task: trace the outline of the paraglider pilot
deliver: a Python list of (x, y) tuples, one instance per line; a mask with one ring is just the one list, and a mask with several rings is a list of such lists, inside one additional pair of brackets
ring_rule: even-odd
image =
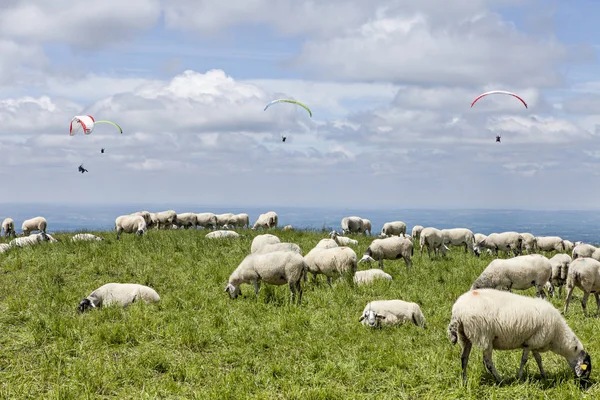
[(282, 136), (282, 142), (285, 142), (287, 138), (287, 137), (282, 135), (281, 138)]
[(105, 151), (105, 150), (103, 147), (101, 150), (102, 155), (104, 153)]
[(499, 136), (496, 136), (496, 142), (499, 142), (500, 144), (501, 140), (501, 136), (497, 135)]
[(84, 172), (88, 172), (88, 170), (83, 168), (83, 164), (82, 164), (78, 167), (78, 171), (82, 173), (83, 174)]

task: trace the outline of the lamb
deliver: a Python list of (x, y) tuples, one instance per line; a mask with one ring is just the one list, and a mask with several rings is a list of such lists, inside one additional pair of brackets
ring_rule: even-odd
[(177, 213), (173, 210), (158, 212), (154, 214), (154, 218), (156, 222), (156, 229), (167, 229), (171, 227), (175, 224), (177, 224)]
[(590, 293), (594, 294), (596, 300), (597, 308), (596, 316), (600, 316), (600, 261), (590, 258), (579, 258), (572, 261), (569, 267), (566, 286), (567, 288), (567, 295), (564, 308), (564, 314), (566, 315), (572, 296), (575, 286), (582, 290), (584, 294), (581, 300), (584, 315), (587, 316), (587, 303)]
[(588, 244), (582, 243), (581, 244), (577, 244), (574, 248), (572, 252), (572, 259), (574, 260), (581, 257), (584, 258), (588, 257), (592, 257), (593, 253), (599, 248)]
[(24, 246), (28, 246), (38, 244), (44, 241), (50, 241), (50, 239), (45, 232), (41, 232), (37, 234), (30, 234), (29, 236), (16, 238), (12, 240), (9, 244), (12, 247), (17, 247), (21, 248)]
[(577, 378), (587, 379), (591, 372), (591, 358), (559, 312), (549, 301), (491, 289), (482, 289), (467, 292), (460, 296), (453, 306), (451, 320), (447, 329), (448, 338), (453, 345), (459, 342), (462, 348), (461, 362), (463, 383), (467, 384), (467, 368), (469, 357), (473, 344), (482, 349), (485, 368), (500, 382), (502, 379), (492, 361), (492, 350), (510, 350), (523, 348), (517, 379), (521, 379), (523, 370), (528, 358), (529, 352), (532, 352), (540, 371), (541, 376), (545, 379), (545, 373), (542, 367), (541, 353), (549, 350), (565, 358)]
[(493, 250), (497, 258), (498, 256), (498, 251), (501, 250), (508, 252), (513, 251), (516, 256), (521, 254), (523, 238), (518, 232), (505, 232), (501, 233), (492, 233), (486, 237), (487, 238), (476, 244), (480, 251), (482, 247)]
[(8, 251), (11, 247), (11, 245), (10, 244), (0, 243), (0, 253), (3, 253)]
[(522, 250), (528, 251), (527, 252), (527, 254), (535, 253), (536, 249), (536, 237), (530, 233), (520, 233), (523, 239), (522, 244)]
[(160, 301), (160, 297), (156, 291), (150, 287), (139, 284), (129, 283), (108, 283), (93, 291), (92, 293), (81, 301), (78, 306), (78, 311), (81, 313), (93, 308), (100, 308), (103, 306), (108, 306), (115, 304), (121, 307), (126, 307), (135, 302), (141, 300), (145, 303), (155, 303)]
[(73, 236), (71, 239), (72, 242), (83, 241), (102, 241), (105, 239), (103, 238), (92, 234), (86, 233), (81, 233)]
[(253, 240), (251, 246), (251, 253), (254, 253), (264, 246), (270, 244), (281, 243), (280, 239), (276, 236), (271, 234), (263, 234), (261, 235), (257, 235)]
[(217, 230), (215, 231), (209, 232), (209, 233), (205, 235), (205, 237), (210, 239), (223, 238), (237, 238), (241, 236), (236, 232), (234, 231), (221, 230)]
[[(313, 282), (316, 281), (317, 274), (324, 274), (327, 278), (327, 283), (331, 286), (332, 278), (343, 276), (349, 277), (353, 276), (357, 269), (357, 255), (350, 247), (334, 247), (329, 249), (318, 248), (314, 248), (304, 257), (306, 264), (307, 271), (313, 274)], [(304, 278), (306, 282), (306, 275)]]
[(264, 254), (277, 251), (290, 251), (295, 252), (299, 254), (302, 254), (301, 248), (295, 243), (291, 243), (283, 242), (284, 243), (279, 243), (267, 244), (262, 246), (256, 251), (251, 254)]
[(371, 327), (376, 327), (383, 323), (387, 325), (398, 325), (406, 322), (411, 321), (418, 327), (426, 328), (426, 324), (424, 316), (418, 304), (413, 302), (409, 302), (397, 300), (380, 300), (372, 301), (366, 305), (359, 320), (363, 325), (367, 325)]
[(333, 239), (325, 238), (323, 239), (321, 239), (314, 248), (319, 248), (324, 249), (336, 247), (339, 247), (337, 242)]
[(123, 215), (116, 218), (115, 222), (115, 226), (117, 233), (116, 239), (119, 240), (122, 232), (129, 233), (134, 233), (139, 236), (143, 235), (145, 233), (147, 226), (145, 221), (142, 216), (129, 215)]
[(547, 297), (544, 290), (545, 284), (549, 281), (552, 274), (552, 266), (549, 260), (545, 257), (538, 254), (513, 257), (509, 259), (495, 259), (488, 265), (471, 286), (471, 290), (486, 288), (502, 289), (510, 291), (513, 289), (522, 290), (535, 286), (537, 296), (543, 298)]
[(358, 245), (358, 241), (344, 236), (339, 236), (337, 232), (334, 230), (330, 233), (330, 237), (334, 240), (335, 240), (338, 245), (345, 246), (349, 246), (351, 245), (356, 246)]
[(216, 229), (217, 225), (217, 217), (214, 213), (206, 212), (204, 213), (200, 213), (196, 214), (196, 220), (197, 226), (201, 226), (204, 228)]
[(302, 294), (301, 279), (305, 275), (307, 268), (304, 258), (299, 254), (292, 252), (287, 252), (280, 251), (264, 254), (251, 254), (245, 257), (239, 265), (229, 277), (229, 281), (225, 289), (232, 299), (236, 299), (241, 293), (240, 285), (244, 283), (252, 283), (257, 297), (260, 287), (261, 281), (274, 285), (281, 285), (288, 284), (291, 292), (291, 299), (292, 305), (297, 294), (297, 304), (301, 305)]
[(14, 224), (14, 220), (11, 218), (5, 218), (2, 223), (2, 230), (4, 237), (9, 236), (16, 237), (15, 229)]
[(380, 269), (374, 268), (375, 269), (370, 269), (358, 271), (355, 272), (354, 277), (354, 282), (357, 284), (364, 284), (373, 282), (376, 279), (392, 280), (392, 276)]
[[(381, 232), (381, 237), (386, 237), (396, 235), (394, 236), (398, 236), (402, 235), (404, 238), (406, 235), (406, 224), (401, 221), (393, 221), (391, 222), (386, 222), (383, 226)], [(413, 237), (414, 235), (414, 227), (413, 229)]]
[(413, 245), (411, 241), (397, 236), (383, 239), (375, 239), (366, 250), (362, 258), (359, 262), (365, 262), (378, 261), (379, 267), (383, 270), (383, 259), (394, 260), (403, 258), (408, 270), (412, 265), (411, 257), (413, 254)]
[(177, 214), (176, 222), (174, 224), (177, 228), (184, 227), (184, 229), (188, 229), (191, 227), (195, 228), (198, 224), (197, 218), (197, 214), (189, 212), (185, 213)]
[(268, 229), (273, 228), (277, 228), (278, 224), (278, 216), (273, 210), (268, 212), (260, 215), (254, 224), (251, 230), (256, 230), (257, 228)]
[(421, 233), (424, 228), (423, 226), (419, 225), (415, 225), (412, 229), (411, 234), (412, 236), (415, 240), (419, 240), (420, 238)]
[(472, 231), (466, 228), (454, 228), (450, 229), (442, 229), (441, 231), (443, 239), (443, 244), (453, 246), (464, 246), (465, 254), (470, 250), (474, 255), (479, 256), (480, 254), (479, 248), (475, 244), (475, 240), (474, 235)]
[(347, 217), (343, 218), (341, 222), (342, 234), (346, 235), (350, 233), (362, 233), (364, 230), (363, 222), (362, 218), (356, 216)]
[(363, 223), (363, 232), (366, 237), (367, 231), (370, 237), (371, 236), (371, 232), (372, 226), (371, 221), (368, 219), (362, 219)]
[(551, 291), (550, 287), (554, 286), (559, 289), (559, 296), (561, 295), (562, 289), (566, 282), (569, 266), (572, 260), (568, 254), (559, 253), (555, 255), (549, 259), (552, 267), (552, 272), (550, 280), (546, 285), (546, 288)]
[(422, 257), (423, 249), (426, 245), (429, 258), (431, 259), (431, 250), (434, 250), (434, 255), (438, 256), (438, 250), (443, 255), (445, 255), (449, 249), (443, 242), (444, 240), (443, 235), (441, 231), (435, 228), (431, 227), (427, 227), (422, 230), (420, 234), (420, 254)]
[(565, 249), (563, 239), (557, 236), (536, 236), (536, 242), (537, 248), (542, 251), (564, 251)]
[(282, 230), (285, 231), (292, 231), (294, 230), (292, 225), (287, 225), (283, 227)]
[(47, 220), (43, 217), (40, 216), (30, 219), (24, 221), (22, 225), (22, 232), (23, 236), (28, 236), (31, 232), (35, 231), (39, 231), (45, 233), (47, 228)]

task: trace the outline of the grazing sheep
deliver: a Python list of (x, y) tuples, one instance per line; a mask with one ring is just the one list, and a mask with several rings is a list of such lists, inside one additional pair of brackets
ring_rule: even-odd
[(535, 239), (537, 248), (542, 251), (564, 251), (565, 249), (563, 239), (557, 236), (537, 236)]
[(523, 250), (527, 252), (527, 254), (531, 254), (535, 252), (536, 250), (536, 237), (530, 233), (520, 233), (523, 239), (522, 244), (522, 252)]
[(92, 234), (86, 233), (81, 233), (73, 236), (71, 239), (72, 242), (83, 241), (102, 241), (105, 239), (103, 238)]
[(431, 250), (433, 250), (436, 257), (439, 251), (443, 255), (445, 255), (449, 249), (443, 242), (444, 238), (441, 230), (431, 227), (427, 227), (422, 230), (420, 234), (420, 254), (422, 257), (423, 249), (426, 245), (429, 258), (431, 259)]
[(237, 238), (241, 236), (236, 232), (234, 231), (221, 230), (217, 230), (215, 231), (209, 232), (209, 233), (205, 235), (205, 237), (210, 239), (227, 238)]
[(359, 262), (366, 262), (377, 261), (381, 269), (383, 269), (383, 259), (395, 260), (403, 257), (408, 270), (412, 265), (411, 257), (413, 254), (413, 246), (412, 241), (396, 236), (392, 237), (383, 239), (375, 239), (366, 250), (362, 258)]
[(11, 245), (10, 244), (0, 243), (0, 253), (3, 253), (8, 251), (11, 247)]
[(222, 214), (217, 214), (216, 216), (217, 222), (217, 226), (220, 227), (228, 226), (232, 220), (235, 214), (231, 213), (224, 213)]
[(416, 240), (420, 240), (420, 236), (422, 231), (424, 228), (423, 226), (419, 225), (415, 225), (412, 229), (411, 233), (412, 237)]
[[(398, 236), (402, 235), (404, 238), (406, 235), (406, 230), (407, 228), (405, 223), (401, 221), (393, 221), (391, 222), (386, 222), (383, 226), (381, 232), (381, 237)], [(413, 235), (414, 237), (414, 232)]]
[(357, 284), (365, 284), (373, 282), (376, 279), (392, 280), (392, 276), (380, 269), (376, 268), (366, 270), (356, 271), (354, 275), (354, 282)]
[(476, 245), (477, 244), (486, 239), (487, 237), (488, 236), (480, 233), (476, 233), (474, 235)]
[[(336, 278), (342, 276), (353, 276), (357, 269), (357, 255), (350, 247), (334, 247), (329, 249), (317, 248), (313, 248), (304, 258), (306, 263), (307, 271), (313, 274), (313, 282), (316, 281), (317, 274), (324, 274), (327, 278), (327, 283), (331, 286), (332, 278)], [(306, 282), (306, 275), (304, 278)]]
[(172, 227), (172, 226), (177, 224), (177, 213), (173, 210), (165, 211), (154, 213), (153, 217), (153, 224), (155, 221), (156, 229), (167, 229)]
[(146, 211), (139, 211), (141, 212), (137, 212), (130, 214), (133, 215), (138, 215), (143, 217), (146, 223), (147, 227), (150, 227), (152, 223), (152, 216), (150, 212)]
[(277, 251), (290, 251), (295, 252), (299, 254), (302, 254), (301, 248), (297, 244), (293, 243), (282, 242), (280, 243), (276, 243), (263, 245), (256, 251), (252, 254), (264, 254)]
[(364, 232), (363, 219), (357, 216), (351, 216), (350, 217), (346, 217), (341, 220), (342, 234), (356, 233), (360, 233)]
[(366, 237), (368, 231), (368, 235), (371, 236), (371, 232), (372, 226), (371, 221), (368, 219), (362, 219), (363, 223), (363, 232)]
[(472, 231), (466, 228), (453, 228), (451, 229), (442, 229), (441, 231), (443, 239), (443, 244), (447, 246), (464, 246), (465, 253), (469, 253), (469, 249), (474, 255), (479, 256), (480, 254), (479, 248), (475, 244), (475, 240), (474, 235)]
[(574, 243), (568, 240), (563, 240), (564, 245), (565, 249), (565, 252), (570, 253), (572, 253), (573, 250), (575, 245)]
[(24, 221), (22, 225), (22, 232), (23, 236), (27, 236), (34, 231), (46, 232), (47, 226), (47, 220), (43, 217), (40, 216), (30, 219)]
[(135, 302), (141, 300), (146, 303), (155, 303), (160, 301), (160, 297), (156, 291), (150, 287), (139, 284), (129, 283), (108, 283), (93, 291), (89, 296), (85, 298), (79, 303), (78, 310), (81, 313), (93, 308), (100, 308), (103, 306), (108, 306), (114, 304), (118, 305), (122, 307), (126, 307)]
[(572, 252), (572, 259), (574, 260), (578, 258), (587, 258), (591, 257), (598, 248), (589, 244), (581, 243), (582, 244), (577, 244), (574, 248)]
[(285, 231), (292, 231), (294, 230), (292, 226), (293, 225), (288, 225), (284, 226), (282, 230)]
[(582, 290), (584, 294), (581, 300), (584, 315), (587, 316), (587, 303), (590, 293), (593, 293), (596, 300), (597, 308), (596, 316), (600, 316), (600, 262), (591, 258), (579, 258), (572, 261), (569, 267), (566, 286), (567, 288), (567, 295), (564, 308), (564, 314), (566, 315), (572, 296), (575, 286)]
[(11, 218), (5, 218), (2, 223), (2, 230), (4, 237), (9, 236), (16, 237), (15, 229), (14, 224), (14, 220)]
[(330, 237), (334, 240), (335, 240), (338, 245), (345, 246), (349, 246), (351, 245), (356, 246), (358, 245), (358, 241), (344, 236), (339, 236), (337, 232), (335, 230), (330, 233)]
[(517, 232), (504, 232), (502, 233), (492, 233), (489, 235), (482, 241), (476, 244), (480, 251), (482, 247), (487, 248), (494, 251), (497, 258), (498, 256), (498, 251), (501, 250), (507, 252), (513, 251), (516, 256), (521, 254), (523, 237)]
[(255, 230), (259, 228), (265, 229), (277, 228), (278, 224), (278, 216), (273, 210), (268, 212), (260, 215), (254, 224), (251, 230)]
[(319, 248), (324, 249), (336, 247), (339, 247), (337, 242), (333, 239), (325, 238), (323, 239), (321, 239), (314, 248)]
[(372, 301), (366, 305), (359, 320), (363, 325), (367, 325), (371, 327), (376, 327), (383, 323), (387, 325), (399, 325), (411, 321), (418, 327), (426, 328), (426, 324), (424, 316), (418, 304), (413, 302), (409, 302), (397, 300), (380, 300)]
[(187, 212), (189, 213), (185, 213), (177, 214), (177, 218), (175, 223), (173, 224), (178, 228), (184, 227), (184, 229), (188, 229), (191, 227), (196, 228), (198, 223), (197, 222), (197, 214), (195, 213)]
[(560, 296), (562, 292), (562, 289), (566, 282), (569, 266), (572, 260), (568, 254), (559, 253), (555, 255), (549, 259), (552, 267), (552, 274), (550, 280), (546, 285), (546, 288), (551, 291), (550, 287), (557, 287), (559, 291), (558, 295)]
[(116, 239), (119, 240), (122, 232), (129, 233), (134, 233), (139, 236), (143, 235), (145, 233), (147, 225), (143, 217), (138, 215), (139, 216), (131, 215), (123, 215), (116, 218), (115, 222), (115, 226), (117, 233)]
[(248, 214), (244, 213), (240, 213), (232, 216), (227, 224), (234, 227), (244, 228), (248, 228), (250, 227), (249, 218)]
[(200, 226), (204, 228), (215, 229), (216, 229), (218, 224), (217, 221), (217, 217), (214, 213), (206, 212), (204, 213), (200, 213), (196, 214), (196, 220), (197, 226)]
[(253, 240), (251, 246), (251, 253), (254, 253), (264, 246), (270, 244), (281, 243), (280, 239), (276, 236), (271, 234), (263, 234), (261, 235), (257, 235)]
[(29, 236), (16, 238), (9, 242), (10, 247), (17, 247), (21, 248), (24, 246), (28, 246), (38, 244), (44, 241), (50, 241), (49, 236), (44, 232), (34, 234), (30, 234)]
[(544, 300), (491, 289), (483, 289), (467, 292), (460, 296), (453, 306), (451, 320), (447, 329), (448, 338), (453, 345), (459, 342), (462, 348), (461, 362), (463, 383), (467, 384), (467, 368), (469, 357), (473, 344), (483, 350), (484, 366), (499, 381), (503, 381), (492, 361), (492, 350), (510, 350), (522, 348), (523, 352), (517, 378), (521, 379), (523, 370), (528, 358), (529, 352), (532, 352), (540, 371), (541, 376), (545, 379), (545, 373), (542, 367), (541, 353), (549, 350), (565, 358), (576, 377), (587, 379), (591, 371), (591, 358), (559, 312), (550, 302)]
[(552, 272), (552, 267), (550, 261), (545, 257), (538, 254), (513, 257), (509, 259), (495, 259), (488, 265), (471, 286), (471, 290), (483, 288), (489, 288), (512, 291), (512, 289), (519, 290), (525, 290), (533, 286), (536, 288), (536, 295), (545, 299), (546, 295), (544, 289), (546, 283), (549, 282)]
[(291, 303), (298, 293), (297, 305), (301, 305), (302, 294), (301, 279), (305, 275), (307, 268), (306, 264), (302, 255), (292, 252), (286, 252), (280, 251), (276, 252), (263, 254), (251, 254), (245, 257), (243, 260), (230, 276), (229, 281), (225, 289), (232, 299), (237, 298), (241, 293), (240, 285), (244, 283), (252, 283), (257, 297), (260, 287), (261, 281), (274, 285), (281, 285), (288, 284), (291, 292)]

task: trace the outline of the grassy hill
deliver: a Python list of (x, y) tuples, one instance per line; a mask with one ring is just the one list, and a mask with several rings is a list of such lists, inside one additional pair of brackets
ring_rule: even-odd
[[(385, 269), (394, 279), (356, 288), (341, 280), (329, 288), (321, 275), (319, 284), (305, 283), (302, 306), (289, 306), (289, 288), (264, 285), (256, 299), (251, 285), (242, 285), (243, 296), (233, 301), (224, 291), (229, 275), (249, 251), (254, 232), (242, 230), (240, 239), (205, 240), (206, 231), (151, 231), (144, 237), (125, 235), (117, 243), (114, 232), (95, 233), (106, 238), (105, 242), (71, 243), (69, 234), (55, 234), (61, 242), (0, 253), (0, 397), (5, 398), (49, 398), (72, 399), (98, 398), (297, 399), (389, 399), (574, 398), (599, 396), (596, 385), (584, 392), (575, 383), (565, 359), (550, 352), (542, 355), (549, 380), (542, 380), (531, 356), (522, 382), (515, 381), (521, 351), (494, 352), (495, 365), (506, 381), (499, 386), (484, 368), (480, 350), (471, 353), (468, 387), (460, 386), (460, 346), (452, 346), (445, 335), (453, 304), (491, 260), (491, 256), (476, 257), (454, 248), (447, 258), (432, 260), (419, 256), (416, 245), (413, 270), (407, 271), (404, 261), (385, 261)], [(109, 282), (133, 282), (155, 287), (162, 299), (156, 306), (137, 303), (126, 309), (110, 307), (83, 314), (76, 313), (78, 302), (99, 286)], [(396, 298), (419, 303), (427, 321), (427, 331), (411, 325), (376, 330), (365, 328), (357, 321), (367, 301)], [(599, 319), (583, 317), (579, 292), (566, 319), (592, 356), (593, 366), (600, 360)], [(282, 240), (298, 243), (306, 254), (325, 234), (314, 232), (275, 232)], [(372, 239), (360, 236), (357, 251), (359, 258)], [(564, 298), (550, 300), (560, 309), (564, 306)], [(593, 300), (589, 302), (590, 312), (595, 312)], [(525, 292), (533, 297), (534, 289)]]

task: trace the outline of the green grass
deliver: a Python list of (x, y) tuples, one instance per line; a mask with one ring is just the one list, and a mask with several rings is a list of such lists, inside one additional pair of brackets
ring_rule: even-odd
[[(515, 381), (521, 352), (494, 352), (495, 365), (507, 382), (498, 385), (483, 366), (481, 351), (473, 350), (469, 365), (469, 383), (465, 388), (460, 381), (460, 345), (452, 346), (445, 335), (453, 304), (492, 259), (486, 255), (478, 259), (455, 248), (446, 259), (430, 260), (415, 253), (413, 270), (407, 271), (403, 260), (385, 262), (385, 268), (395, 279), (355, 288), (339, 280), (330, 289), (321, 275), (318, 284), (305, 283), (302, 306), (289, 306), (289, 287), (263, 285), (257, 299), (251, 285), (242, 285), (243, 296), (232, 301), (224, 291), (229, 275), (249, 251), (254, 232), (242, 231), (243, 238), (211, 241), (204, 238), (206, 231), (151, 231), (144, 238), (125, 234), (118, 243), (113, 232), (96, 233), (107, 238), (104, 242), (69, 243), (67, 234), (54, 235), (62, 242), (12, 250), (0, 256), (0, 398), (84, 399), (88, 398), (305, 399), (372, 399), (589, 398), (600, 395), (596, 384), (584, 392), (578, 387), (564, 358), (550, 352), (542, 355), (549, 380), (542, 380), (533, 359), (528, 362), (523, 381)], [(75, 311), (79, 301), (99, 286), (112, 281), (146, 284), (156, 289), (163, 299), (156, 305), (137, 303), (126, 309), (111, 307), (80, 315)], [(427, 321), (427, 331), (408, 324), (400, 327), (372, 330), (357, 321), (367, 301), (396, 298), (419, 303)], [(599, 321), (594, 318), (583, 318), (579, 290), (566, 318), (597, 364), (600, 359)], [(314, 232), (276, 232), (282, 240), (298, 243), (306, 254), (325, 234)], [(372, 239), (360, 236), (357, 253), (360, 257)], [(564, 298), (551, 300), (560, 309), (564, 304)], [(590, 312), (595, 312), (594, 300), (590, 301)], [(533, 297), (534, 289), (525, 292)]]

